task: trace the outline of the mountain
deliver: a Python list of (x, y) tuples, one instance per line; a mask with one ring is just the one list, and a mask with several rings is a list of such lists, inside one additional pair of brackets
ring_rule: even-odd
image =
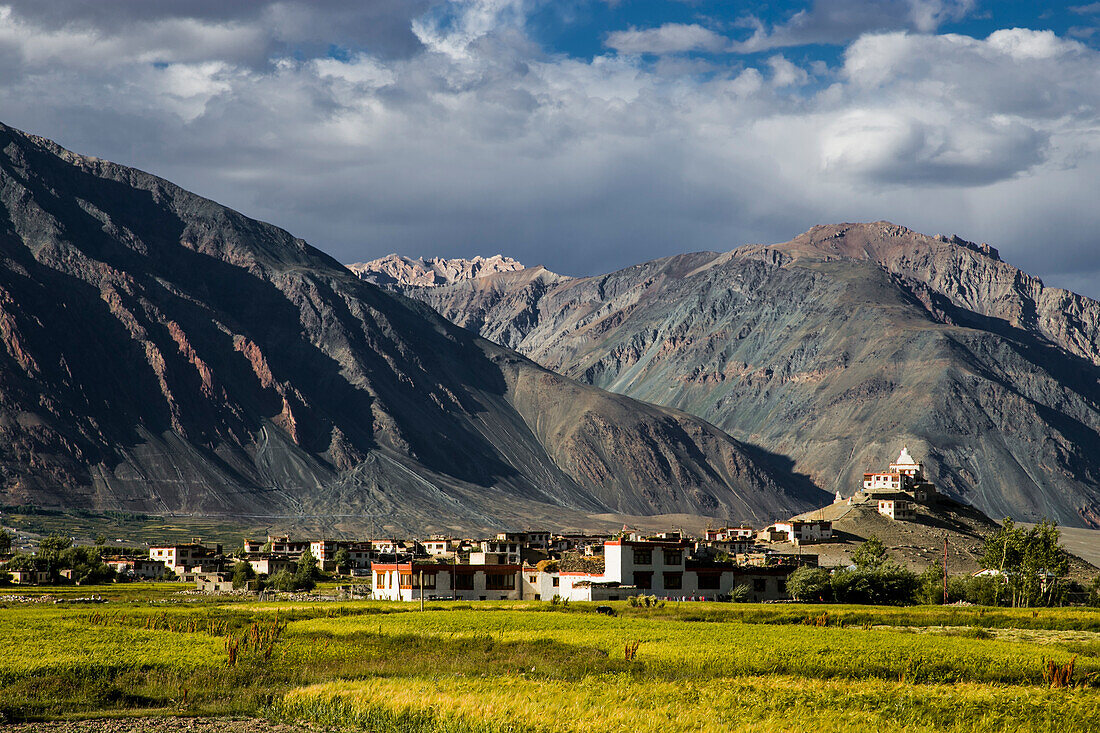
[(524, 270), (524, 266), (516, 260), (500, 255), (495, 255), (487, 258), (479, 256), (469, 259), (424, 258), (413, 259), (395, 254), (391, 254), (368, 262), (350, 264), (346, 267), (362, 279), (381, 285), (403, 284), (430, 287), (487, 276), (496, 273)]
[(864, 471), (883, 464), (905, 444), (922, 457), (941, 488), (991, 515), (1035, 521), (1044, 515), (1070, 526), (1100, 527), (1100, 303), (1044, 283), (1001, 260), (995, 249), (953, 237), (926, 236), (886, 222), (818, 226), (785, 244), (744, 246), (725, 253), (701, 252), (655, 260), (606, 275), (562, 280), (525, 270), (431, 289), (404, 287), (446, 317), (567, 376), (628, 396), (688, 411), (724, 429), (739, 440), (793, 460), (793, 469), (828, 491), (852, 492)]
[(333, 259), (277, 227), (253, 220), (147, 173), (69, 152), (50, 141), (0, 127), (0, 503), (228, 516), (349, 518), (396, 531), (451, 531), (541, 523), (551, 527), (592, 525), (593, 515), (679, 513), (763, 519), (813, 505), (821, 492), (789, 474), (789, 463), (738, 442), (696, 417), (576, 383), (447, 322), (425, 306), (362, 281)]

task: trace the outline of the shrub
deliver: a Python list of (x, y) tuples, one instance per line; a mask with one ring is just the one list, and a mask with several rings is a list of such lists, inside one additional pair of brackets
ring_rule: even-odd
[(804, 566), (795, 570), (787, 579), (787, 590), (794, 599), (802, 601), (826, 601), (830, 595), (830, 576), (827, 570), (817, 567)]

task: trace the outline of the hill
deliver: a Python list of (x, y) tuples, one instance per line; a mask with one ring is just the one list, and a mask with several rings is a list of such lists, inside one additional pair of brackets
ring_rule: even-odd
[(215, 516), (302, 517), (403, 531), (438, 531), (538, 524), (575, 527), (600, 523), (592, 514), (677, 512), (749, 518), (812, 506), (820, 492), (785, 477), (782, 461), (740, 443), (701, 419), (571, 381), (449, 323), (422, 304), (386, 292), (358, 278), (331, 258), (277, 227), (258, 222), (144, 172), (72, 153), (47, 140), (0, 127), (0, 503)]
[(1044, 283), (1002, 261), (995, 249), (951, 237), (925, 235), (885, 222), (819, 226), (784, 244), (743, 246), (725, 253), (701, 252), (659, 259), (602, 276), (564, 279), (527, 271), (501, 274), (435, 288), (402, 288), (455, 322), (526, 355), (546, 367), (595, 386), (697, 414), (743, 442), (792, 459), (794, 470), (825, 490), (850, 492), (868, 467), (883, 464), (905, 443), (925, 458), (933, 478), (947, 492), (993, 516), (1035, 521), (1044, 516), (1069, 526), (1100, 527), (1100, 303)]

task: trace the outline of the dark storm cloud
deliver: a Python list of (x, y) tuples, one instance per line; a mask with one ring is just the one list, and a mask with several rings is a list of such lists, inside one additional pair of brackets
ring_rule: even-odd
[[(545, 52), (526, 36), (524, 0), (465, 0), (434, 6), (399, 3), (179, 3), (43, 3), (0, 10), (0, 106), (6, 123), (57, 139), (68, 147), (155, 172), (251, 215), (275, 222), (347, 262), (389, 254), (467, 256), (500, 252), (568, 274), (593, 273), (684, 250), (727, 250), (748, 241), (783, 241), (816, 223), (887, 219), (930, 233), (954, 233), (998, 246), (1005, 258), (1045, 277), (1100, 296), (1100, 212), (1093, 202), (1100, 165), (1100, 53), (1046, 31), (1007, 28), (984, 38), (904, 32), (863, 34), (847, 45), (839, 66), (823, 74), (777, 52), (752, 63), (736, 56), (696, 74), (674, 63), (650, 63), (613, 52), (586, 59)], [(712, 44), (707, 35), (683, 30), (656, 38), (668, 49)], [(933, 12), (949, 4), (913, 1), (903, 6)]]
[(88, 28), (107, 36), (124, 35), (171, 21), (196, 21), (206, 24), (234, 24), (263, 28), (265, 44), (255, 52), (254, 62), (263, 62), (269, 54), (281, 51), (319, 50), (322, 54), (331, 46), (361, 48), (387, 58), (408, 56), (422, 47), (411, 29), (411, 21), (444, 0), (197, 0), (48, 0), (7, 0), (6, 4), (17, 16), (45, 29)]

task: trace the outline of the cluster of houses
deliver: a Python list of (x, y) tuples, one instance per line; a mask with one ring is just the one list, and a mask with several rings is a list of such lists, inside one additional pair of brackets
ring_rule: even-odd
[[(229, 572), (234, 563), (247, 562), (258, 575), (273, 575), (283, 570), (293, 571), (307, 550), (323, 570), (370, 577), (373, 598), (391, 600), (539, 600), (612, 601), (640, 595), (671, 599), (713, 600), (728, 596), (736, 590), (749, 601), (785, 600), (787, 576), (800, 565), (817, 564), (817, 555), (803, 554), (801, 546), (833, 540), (832, 521), (813, 514), (774, 523), (758, 530), (746, 525), (707, 529), (701, 537), (690, 538), (676, 531), (646, 537), (625, 527), (618, 535), (555, 534), (548, 531), (501, 532), (491, 538), (477, 540), (435, 536), (420, 541), (399, 541), (395, 538), (349, 541), (268, 536), (264, 541), (246, 539), (238, 553), (226, 555), (221, 545), (209, 545), (196, 538), (187, 543), (151, 546), (147, 556), (104, 557), (119, 576), (137, 579), (175, 578), (196, 583), (203, 590), (224, 590), (233, 587)], [(914, 519), (916, 503), (933, 503), (938, 496), (935, 486), (924, 478), (923, 467), (904, 449), (886, 473), (865, 473), (862, 488), (846, 500), (838, 493), (834, 507), (876, 504), (880, 514), (898, 522)], [(41, 582), (32, 577), (15, 582)]]

